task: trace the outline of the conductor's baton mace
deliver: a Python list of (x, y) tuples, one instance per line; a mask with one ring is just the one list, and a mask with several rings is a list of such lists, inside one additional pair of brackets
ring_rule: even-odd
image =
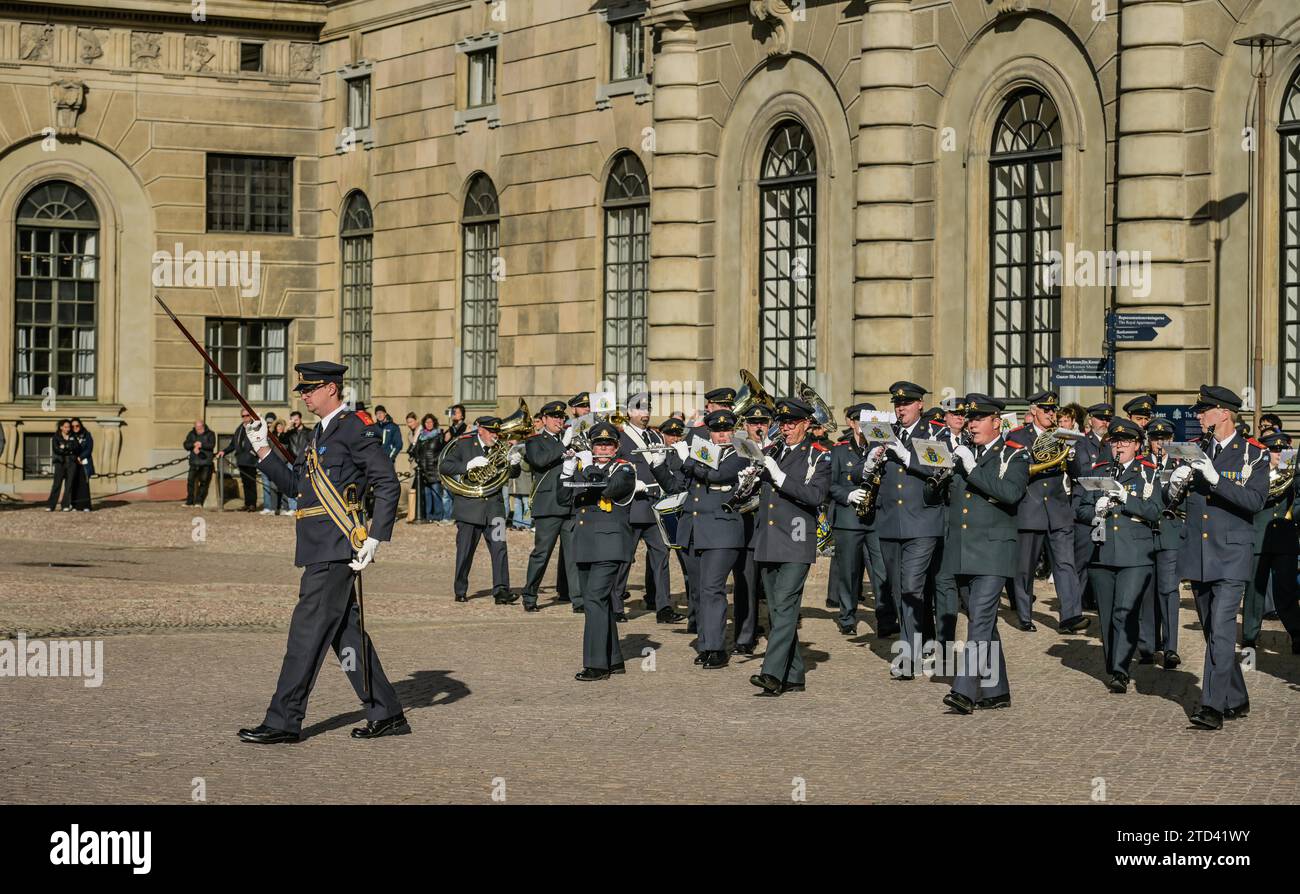
[[(198, 342), (156, 292), (155, 299), (186, 338), (206, 362), (209, 367), (217, 376), (226, 388), (237, 400), (244, 410), (248, 412), (254, 421), (258, 421), (260, 417), (220, 368), (207, 351)], [(286, 447), (278, 441), (274, 433), (267, 429), (269, 442), (287, 462), (293, 463), (294, 457)]]

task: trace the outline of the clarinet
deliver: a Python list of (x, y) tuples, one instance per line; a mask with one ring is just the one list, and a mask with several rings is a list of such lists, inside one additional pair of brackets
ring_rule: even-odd
[[(1172, 519), (1185, 517), (1185, 512), (1180, 510), (1180, 506), (1190, 490), (1192, 480), (1195, 475), (1194, 471), (1180, 484), (1170, 489), (1166, 507), (1162, 512), (1163, 518)], [(1203, 451), (1208, 445), (1210, 437), (1209, 433), (1203, 433), (1196, 443)]]

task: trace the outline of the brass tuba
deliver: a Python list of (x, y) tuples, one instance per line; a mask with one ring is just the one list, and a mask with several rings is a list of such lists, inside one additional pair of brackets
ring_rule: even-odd
[(812, 406), (814, 423), (829, 430), (834, 428), (835, 417), (833, 412), (812, 387), (796, 377), (794, 381), (796, 394), (797, 397)]
[[(439, 477), (444, 487), (457, 496), (482, 499), (499, 492), (509, 478), (510, 471), (509, 456), (514, 447), (509, 442), (510, 437), (525, 437), (533, 433), (533, 422), (526, 402), (521, 399), (517, 410), (501, 422), (497, 441), (486, 451), (487, 465), (472, 468), (462, 476), (451, 475), (440, 471)], [(439, 465), (448, 452), (458, 441), (450, 441), (439, 456)]]
[(733, 411), (737, 418), (739, 427), (743, 426), (743, 420), (750, 410), (757, 406), (762, 406), (772, 414), (775, 409), (775, 400), (764, 389), (761, 384), (751, 372), (741, 368), (740, 373), (742, 384), (736, 395)]

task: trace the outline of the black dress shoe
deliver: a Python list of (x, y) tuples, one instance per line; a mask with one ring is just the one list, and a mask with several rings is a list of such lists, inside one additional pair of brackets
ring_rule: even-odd
[(987, 698), (981, 699), (976, 703), (977, 707), (982, 710), (991, 710), (1010, 707), (1011, 699), (1009, 693), (1000, 695)]
[(751, 644), (747, 645), (738, 644), (732, 647), (731, 654), (734, 655), (753, 655), (755, 650), (755, 646)]
[(246, 728), (238, 730), (238, 737), (243, 741), (256, 744), (268, 744), (295, 743), (299, 741), (299, 734), (284, 730), (278, 729), (263, 724), (251, 729)]
[(677, 612), (671, 607), (664, 607), (656, 612), (656, 621), (661, 624), (676, 623), (685, 619), (687, 616)]
[(1166, 669), (1172, 669), (1177, 667), (1181, 662), (1181, 658), (1176, 651), (1166, 651), (1163, 656), (1163, 667)]
[(529, 603), (525, 602), (524, 607), (525, 612), (540, 612), (540, 606), (535, 603)]
[(1154, 654), (1150, 653), (1140, 653), (1138, 659), (1140, 665), (1152, 665), (1155, 661)]
[(881, 639), (891, 639), (895, 637), (899, 634), (901, 628), (897, 625), (882, 625), (877, 630), (877, 637)]
[(512, 604), (520, 598), (518, 593), (513, 593), (505, 588), (498, 588), (494, 593), (494, 600), (495, 604), (502, 605)]
[(561, 596), (557, 595), (555, 600), (559, 603), (570, 603), (571, 601), (570, 597), (566, 595)]
[(1036, 632), (1037, 630), (1036, 624), (1031, 620), (1029, 621), (1023, 621), (1019, 622), (1018, 626), (1021, 631), (1028, 632)]
[(696, 623), (692, 621), (687, 623), (686, 632), (689, 634), (694, 634), (698, 633), (697, 627)]
[(900, 681), (911, 681), (915, 679), (915, 675), (910, 673), (896, 674), (893, 674), (891, 670), (891, 678)]
[(755, 639), (765, 636), (766, 632), (766, 629), (760, 625), (757, 625), (755, 629)]
[(846, 636), (853, 636), (857, 634), (856, 624), (852, 626), (840, 626), (839, 629), (840, 634)]
[(611, 675), (625, 674), (626, 672), (625, 662), (619, 662), (610, 666), (609, 671)]
[(702, 669), (719, 669), (727, 666), (729, 662), (728, 654), (724, 651), (716, 650), (705, 653), (705, 660), (701, 663)]
[(1087, 629), (1090, 624), (1090, 619), (1081, 615), (1061, 621), (1057, 631), (1062, 634), (1072, 634), (1081, 632)]
[(585, 667), (582, 671), (575, 674), (575, 680), (584, 682), (608, 680), (611, 675), (610, 671), (594, 668)]
[(976, 708), (976, 703), (969, 698), (962, 694), (951, 690), (948, 694), (943, 697), (943, 703), (957, 713), (965, 715), (972, 714)]
[(624, 612), (620, 612), (614, 615), (614, 619), (616, 623), (624, 623), (628, 621), (628, 616)]
[(825, 607), (829, 609), (835, 609), (839, 608), (838, 600), (827, 599), (825, 603)]
[(454, 601), (458, 603), (463, 603), (468, 602), (468, 597), (464, 594), (459, 594), (455, 596)]
[(1248, 700), (1240, 705), (1235, 707), (1227, 707), (1223, 713), (1223, 719), (1239, 719), (1248, 715), (1250, 711), (1250, 704)]
[(581, 614), (585, 614), (585, 606), (579, 605), (572, 608), (573, 613)]
[(1198, 727), (1209, 730), (1218, 730), (1222, 728), (1224, 715), (1215, 709), (1203, 705), (1198, 711), (1189, 718), (1191, 724)]
[(782, 686), (781, 691), (782, 693), (795, 692), (804, 692), (806, 688), (805, 683), (794, 683), (788, 682)]
[(1127, 692), (1130, 677), (1122, 673), (1113, 673), (1106, 685), (1110, 691), (1117, 694), (1122, 694)]
[(1243, 639), (1242, 644), (1242, 648), (1245, 649), (1245, 648), (1254, 649), (1257, 647), (1257, 640), (1247, 640)]
[(351, 737), (357, 739), (369, 739), (389, 735), (402, 735), (409, 734), (411, 730), (403, 712), (397, 714), (379, 721), (367, 721), (366, 726), (351, 729)]
[(771, 674), (755, 674), (750, 677), (751, 684), (762, 689), (771, 694), (779, 694), (782, 688), (782, 684), (780, 680)]
[(697, 653), (693, 661), (693, 664), (698, 665), (702, 665), (710, 653), (706, 651), (702, 651)]

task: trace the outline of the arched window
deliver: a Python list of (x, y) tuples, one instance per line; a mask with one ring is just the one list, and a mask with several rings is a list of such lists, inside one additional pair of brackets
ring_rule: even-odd
[(1280, 291), (1280, 354), (1279, 361), (1280, 383), (1279, 398), (1284, 399), (1300, 397), (1300, 69), (1296, 69), (1286, 90), (1279, 120), (1281, 178)]
[(624, 152), (617, 157), (607, 179), (603, 203), (605, 214), (604, 273), (604, 332), (603, 375), (606, 380), (617, 383), (624, 375), (624, 387), (630, 392), (645, 387), (647, 372), (647, 316), (649, 240), (649, 187), (644, 167), (634, 153)]
[(797, 121), (786, 121), (775, 128), (764, 152), (759, 183), (761, 218), (760, 243), (760, 339), (759, 378), (765, 389), (775, 395), (793, 395), (795, 378), (812, 381), (817, 358), (815, 317), (816, 189), (816, 150), (805, 128)]
[(346, 385), (352, 388), (356, 400), (369, 401), (371, 397), (372, 327), (372, 245), (373, 223), (371, 207), (364, 193), (355, 190), (346, 201), (340, 229), (341, 255), (342, 363), (348, 367)]
[(1061, 225), (1062, 136), (1058, 113), (1051, 99), (1036, 88), (1022, 88), (1007, 98), (996, 125), (990, 161), (990, 393), (996, 397), (1018, 399), (1050, 386), (1051, 362), (1059, 354), (1061, 325), (1059, 276), (1052, 275), (1049, 251), (1060, 251)]
[(462, 281), (461, 400), (478, 402), (494, 402), (497, 396), (497, 338), (498, 312), (497, 277), (494, 276), (498, 245), (499, 210), (496, 190), (487, 174), (475, 174), (466, 195), (462, 223), (463, 264)]
[(15, 330), (14, 391), (17, 398), (61, 397), (88, 398), (96, 397), (96, 362), (99, 219), (94, 205), (83, 189), (64, 181), (47, 181), (30, 190), (20, 203), (17, 215), (17, 256), (15, 294)]

